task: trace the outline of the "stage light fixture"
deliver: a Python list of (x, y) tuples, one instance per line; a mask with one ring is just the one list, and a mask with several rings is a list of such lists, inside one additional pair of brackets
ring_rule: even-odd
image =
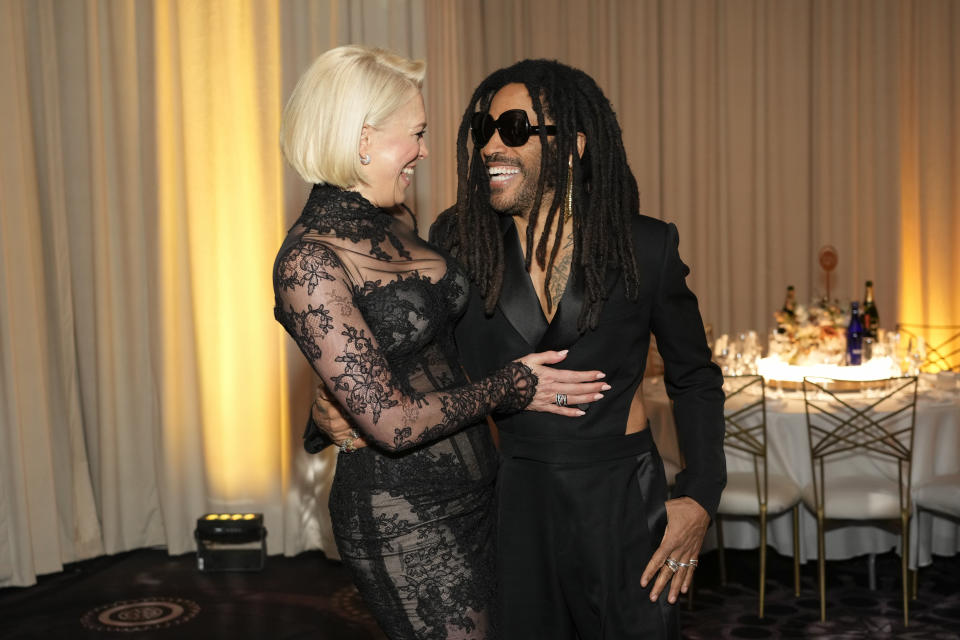
[(222, 571), (257, 571), (263, 569), (266, 556), (266, 531), (261, 513), (209, 513), (198, 518), (194, 534), (197, 545), (197, 561), (198, 569), (205, 572)]

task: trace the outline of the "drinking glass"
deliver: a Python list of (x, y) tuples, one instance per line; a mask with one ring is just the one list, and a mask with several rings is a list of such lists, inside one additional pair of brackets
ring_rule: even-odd
[(908, 355), (908, 375), (914, 376), (919, 374), (926, 359), (926, 347), (924, 337), (918, 337), (916, 338), (911, 338), (909, 342), (907, 351)]

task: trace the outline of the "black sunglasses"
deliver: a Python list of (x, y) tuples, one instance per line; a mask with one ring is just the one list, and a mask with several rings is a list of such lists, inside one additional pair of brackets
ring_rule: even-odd
[(514, 109), (503, 112), (496, 121), (489, 113), (474, 113), (472, 117), (471, 126), (475, 146), (480, 149), (487, 144), (495, 130), (499, 132), (501, 140), (506, 146), (515, 147), (524, 145), (532, 134), (538, 134), (542, 126), (548, 135), (556, 135), (556, 125), (531, 125), (526, 112), (521, 109)]

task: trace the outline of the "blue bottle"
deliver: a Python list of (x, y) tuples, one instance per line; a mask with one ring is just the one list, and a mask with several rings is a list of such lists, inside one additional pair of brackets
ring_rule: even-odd
[(862, 365), (862, 351), (864, 330), (861, 317), (859, 311), (859, 304), (856, 300), (851, 303), (851, 317), (847, 329), (847, 364), (851, 366)]

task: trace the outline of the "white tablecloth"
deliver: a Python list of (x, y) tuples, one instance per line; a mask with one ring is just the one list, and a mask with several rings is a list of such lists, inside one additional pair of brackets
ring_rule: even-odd
[[(960, 473), (960, 394), (929, 390), (918, 394), (912, 470), (913, 487), (936, 475)], [(768, 389), (767, 403), (768, 455), (770, 473), (781, 472), (790, 477), (802, 488), (810, 484), (812, 475), (810, 463), (805, 411), (802, 395), (788, 394), (779, 397)], [(925, 512), (911, 519), (909, 560), (911, 568), (931, 564), (931, 554), (950, 555), (960, 553), (960, 523)], [(881, 523), (831, 528), (829, 520), (825, 538), (827, 559), (843, 559), (867, 553), (882, 553), (899, 546), (899, 535), (896, 527), (885, 528)], [(680, 458), (671, 406), (660, 378), (645, 380), (643, 387), (644, 401), (658, 447), (668, 467), (672, 464), (679, 466)], [(759, 546), (759, 528), (756, 520), (725, 517), (723, 521), (725, 545), (731, 548), (747, 549)], [(790, 511), (768, 522), (768, 543), (781, 554), (792, 555), (792, 517)], [(815, 516), (801, 506), (800, 539), (800, 558), (803, 563), (817, 555)], [(727, 452), (728, 470), (752, 470), (752, 463), (735, 453)], [(868, 463), (864, 465), (864, 472), (889, 475), (891, 471)], [(713, 545), (712, 536), (708, 535), (705, 550)]]

